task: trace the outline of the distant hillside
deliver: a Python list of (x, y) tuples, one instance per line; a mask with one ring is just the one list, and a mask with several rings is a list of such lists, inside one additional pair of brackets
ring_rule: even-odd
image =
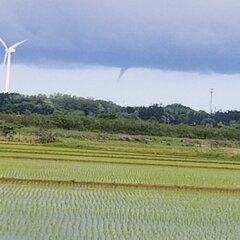
[(196, 111), (180, 104), (174, 104), (163, 106), (160, 104), (155, 104), (147, 107), (143, 106), (132, 106), (122, 107), (110, 101), (97, 100), (60, 94), (56, 94), (48, 96), (44, 95), (29, 96), (16, 93), (0, 93), (0, 113), (12, 113), (20, 115), (31, 114), (37, 114), (46, 115), (64, 113), (73, 113), (85, 116), (93, 116), (101, 118), (110, 119), (122, 118), (146, 120), (162, 123), (171, 124), (205, 125), (211, 125), (216, 126), (240, 124), (240, 111), (215, 112), (212, 116), (204, 111)]

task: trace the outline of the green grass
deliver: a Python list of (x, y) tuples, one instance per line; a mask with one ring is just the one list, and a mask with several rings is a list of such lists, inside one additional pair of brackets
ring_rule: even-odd
[(131, 143), (111, 141), (99, 142), (88, 142), (84, 141), (80, 148), (74, 148), (47, 146), (14, 145), (8, 144), (0, 144), (0, 176), (7, 178), (32, 179), (57, 180), (69, 181), (71, 180), (80, 181), (116, 183), (160, 185), (201, 187), (224, 188), (240, 188), (240, 161), (238, 157), (233, 157), (225, 153), (223, 149), (202, 148), (177, 146), (175, 147), (153, 144)]
[(2, 239), (238, 239), (240, 233), (239, 229), (240, 201), (240, 164), (239, 149), (231, 149), (180, 145), (181, 140), (171, 139), (171, 145), (154, 141), (146, 143), (132, 141), (128, 142), (117, 139), (89, 140), (66, 139), (46, 146), (38, 145), (0, 143), (0, 222)]
[(4, 239), (113, 239), (161, 239), (165, 240), (170, 239), (197, 239), (201, 240), (212, 239), (238, 239), (240, 233), (239, 229), (240, 201), (239, 194), (235, 193), (219, 193), (183, 191), (165, 191), (117, 189), (109, 189), (62, 187), (0, 184), (1, 198), (0, 208), (1, 238)]

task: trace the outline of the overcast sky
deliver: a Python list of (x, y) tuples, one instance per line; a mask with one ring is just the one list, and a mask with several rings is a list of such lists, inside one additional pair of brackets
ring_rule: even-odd
[[(106, 99), (125, 105), (147, 105), (155, 103), (181, 103), (196, 109), (209, 110), (210, 87), (214, 88), (214, 106), (217, 110), (240, 109), (237, 90), (240, 89), (240, 0), (123, 0), (119, 1), (109, 0), (1, 0), (0, 17), (0, 35), (9, 45), (24, 39), (29, 40), (18, 48), (13, 57), (13, 65), (10, 86), (10, 90), (28, 94), (61, 92), (79, 96)], [(116, 81), (121, 68), (128, 68), (120, 81)], [(4, 74), (2, 70), (0, 90), (4, 89)], [(3, 46), (0, 50), (0, 58), (4, 56)]]

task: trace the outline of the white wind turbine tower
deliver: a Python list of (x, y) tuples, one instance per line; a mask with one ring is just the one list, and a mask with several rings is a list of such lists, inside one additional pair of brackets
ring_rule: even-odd
[(6, 76), (5, 89), (5, 93), (8, 93), (9, 91), (9, 86), (10, 74), (11, 58), (11, 54), (15, 52), (16, 47), (17, 47), (26, 41), (26, 40), (21, 41), (9, 47), (7, 45), (3, 40), (4, 39), (0, 38), (0, 42), (1, 42), (5, 49), (5, 54), (3, 64), (3, 68), (5, 64), (7, 68), (6, 71)]

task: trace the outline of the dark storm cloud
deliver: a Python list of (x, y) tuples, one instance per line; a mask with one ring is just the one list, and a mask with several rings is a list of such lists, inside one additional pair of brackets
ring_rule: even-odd
[(1, 0), (0, 13), (0, 36), (10, 43), (24, 39), (28, 39), (28, 43), (21, 47), (21, 54), (16, 54), (16, 59), (33, 63), (57, 61), (114, 66), (126, 68), (131, 67), (144, 67), (176, 70), (195, 71), (240, 72), (240, 30), (239, 26), (240, 18), (240, 2), (236, 0), (125, 0), (118, 1), (109, 0)]

